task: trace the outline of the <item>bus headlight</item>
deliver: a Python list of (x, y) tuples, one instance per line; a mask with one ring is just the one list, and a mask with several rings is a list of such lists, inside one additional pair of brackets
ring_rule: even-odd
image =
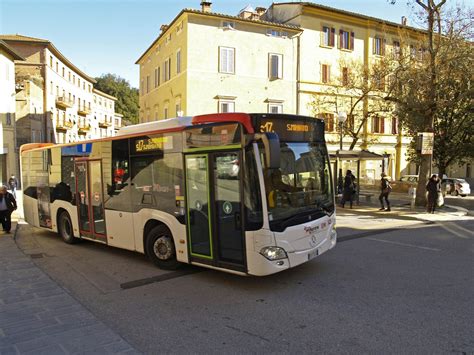
[(273, 246), (268, 246), (270, 247), (265, 247), (261, 249), (260, 254), (262, 255), (269, 260), (273, 261), (274, 260), (284, 259), (287, 258), (287, 254), (284, 249), (279, 247)]

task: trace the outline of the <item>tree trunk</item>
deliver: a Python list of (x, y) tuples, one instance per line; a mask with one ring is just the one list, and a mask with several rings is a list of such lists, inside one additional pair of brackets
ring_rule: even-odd
[(427, 201), (426, 198), (426, 185), (428, 181), (430, 172), (430, 168), (431, 162), (430, 155), (421, 155), (421, 161), (419, 173), (417, 189), (416, 194), (416, 198), (415, 202), (416, 206), (426, 206)]

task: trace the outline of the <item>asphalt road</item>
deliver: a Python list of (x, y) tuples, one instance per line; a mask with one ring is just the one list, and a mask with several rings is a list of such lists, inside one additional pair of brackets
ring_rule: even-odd
[(474, 353), (473, 301), (474, 291), (474, 219), (454, 222), (415, 224), (386, 233), (369, 232), (360, 238), (344, 238), (335, 249), (310, 262), (292, 270), (264, 278), (244, 277), (186, 266), (181, 273), (163, 272), (151, 265), (144, 256), (88, 242), (72, 246), (64, 244), (56, 235), (22, 225), (16, 242), (46, 272), (99, 318), (142, 353), (268, 353), (272, 352), (293, 353)]

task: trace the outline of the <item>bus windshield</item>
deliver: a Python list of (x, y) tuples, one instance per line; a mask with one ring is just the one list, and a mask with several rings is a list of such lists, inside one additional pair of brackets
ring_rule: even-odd
[[(320, 142), (280, 142), (281, 160), (280, 169), (264, 169), (264, 182), (267, 199), (269, 221), (271, 229), (275, 231), (283, 231), (286, 227), (302, 223), (319, 218), (324, 215), (328, 215), (334, 213), (334, 202), (331, 188), (330, 165), (325, 144)], [(266, 162), (262, 153), (262, 163)]]

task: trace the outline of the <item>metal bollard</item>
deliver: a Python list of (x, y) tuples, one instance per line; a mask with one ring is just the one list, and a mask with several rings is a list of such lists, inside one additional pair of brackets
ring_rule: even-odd
[(416, 187), (410, 187), (408, 191), (408, 194), (410, 198), (410, 206), (411, 210), (413, 210), (415, 209), (416, 191)]

